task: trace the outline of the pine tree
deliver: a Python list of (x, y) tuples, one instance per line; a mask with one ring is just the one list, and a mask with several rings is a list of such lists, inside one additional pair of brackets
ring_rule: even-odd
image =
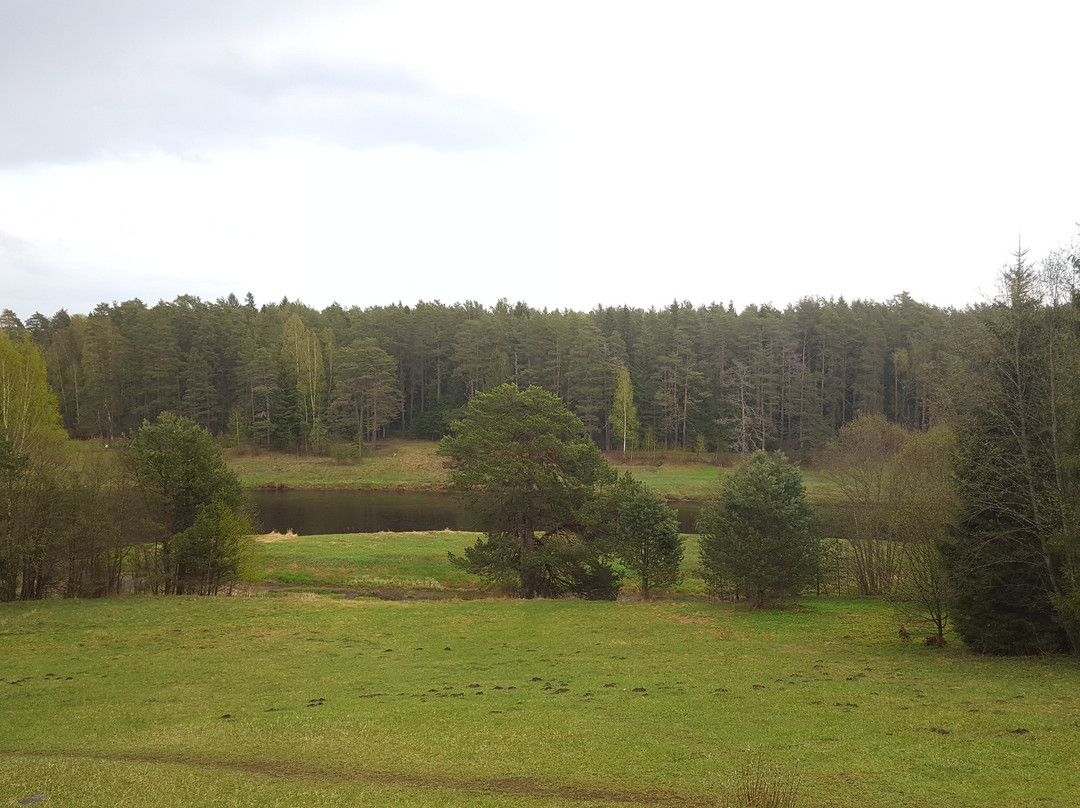
[(1035, 271), (1026, 263), (1024, 250), (1016, 251), (1014, 265), (1002, 273), (1002, 298), (986, 311), (979, 355), (973, 358), (979, 386), (978, 402), (966, 428), (960, 430), (958, 472), (962, 510), (962, 529), (956, 541), (947, 547), (947, 559), (957, 595), (955, 625), (967, 644), (983, 652), (1017, 654), (1063, 649), (1080, 650), (1078, 554), (1080, 519), (1075, 506), (1077, 497), (1075, 432), (1065, 427), (1080, 423), (1076, 409), (1076, 346), (1063, 350), (1068, 334), (1056, 317), (1065, 314), (1043, 298)]

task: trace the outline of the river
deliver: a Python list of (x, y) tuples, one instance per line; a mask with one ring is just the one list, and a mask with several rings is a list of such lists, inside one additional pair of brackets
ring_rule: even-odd
[[(452, 496), (444, 493), (337, 490), (260, 490), (249, 491), (259, 529), (266, 532), (274, 530), (284, 533), (290, 530), (299, 535), (314, 535), (334, 533), (402, 532), (414, 531), (451, 530), (473, 531), (478, 529)], [(700, 503), (668, 503), (679, 513), (680, 529), (684, 532), (695, 532), (694, 526)]]

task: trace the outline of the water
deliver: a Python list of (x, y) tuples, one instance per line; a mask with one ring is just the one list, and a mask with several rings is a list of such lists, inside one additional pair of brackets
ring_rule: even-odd
[[(313, 535), (340, 533), (431, 531), (444, 529), (470, 531), (479, 529), (458, 505), (455, 498), (445, 493), (417, 492), (379, 492), (336, 490), (255, 490), (248, 492), (255, 507), (257, 523), (262, 531), (294, 532), (299, 535)], [(684, 532), (695, 532), (694, 522), (701, 505), (694, 503), (669, 503), (679, 513), (680, 529)]]
[(455, 499), (447, 494), (415, 492), (391, 492), (290, 490), (278, 491), (255, 490), (249, 493), (256, 509), (257, 521), (262, 530), (284, 532), (291, 530), (300, 535), (314, 535), (336, 533), (401, 532), (443, 530), (475, 530), (458, 507)]

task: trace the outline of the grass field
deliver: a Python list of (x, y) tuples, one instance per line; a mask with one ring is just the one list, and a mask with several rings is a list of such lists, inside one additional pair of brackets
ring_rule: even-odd
[[(0, 605), (0, 807), (45, 794), (51, 806), (537, 806), (723, 806), (748, 759), (774, 764), (781, 780), (797, 768), (803, 808), (923, 806), (1072, 806), (1080, 789), (1080, 666), (1072, 659), (995, 659), (972, 656), (954, 643), (941, 651), (901, 641), (889, 606), (872, 600), (809, 599), (781, 610), (758, 612), (681, 595), (654, 602), (618, 602), (422, 599), (394, 601), (275, 592), (243, 597), (53, 601)], [(316, 537), (260, 543), (251, 576), (265, 585), (288, 566), (311, 587), (371, 578), (395, 588), (431, 581), (448, 590), (465, 585), (445, 562), (445, 548), (470, 542), (466, 533)]]

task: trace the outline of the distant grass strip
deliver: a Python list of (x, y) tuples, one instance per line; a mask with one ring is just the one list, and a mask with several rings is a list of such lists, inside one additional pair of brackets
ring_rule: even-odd
[[(721, 482), (733, 471), (733, 466), (720, 466), (704, 462), (662, 463), (654, 465), (644, 464), (621, 465), (612, 459), (619, 471), (628, 471), (669, 500), (709, 500), (718, 498)], [(813, 500), (834, 496), (835, 487), (825, 474), (819, 471), (803, 469), (803, 478), (808, 497)]]
[(395, 440), (380, 442), (377, 448), (360, 457), (351, 452), (340, 458), (303, 456), (274, 452), (226, 452), (225, 457), (228, 464), (240, 478), (243, 486), (248, 488), (271, 487), (389, 490), (435, 490), (445, 488), (447, 477), (442, 458), (436, 456), (437, 442)]
[[(444, 490), (450, 481), (442, 458), (437, 455), (438, 442), (393, 440), (380, 443), (378, 448), (358, 458), (351, 454), (341, 457), (312, 457), (265, 451), (245, 452), (227, 451), (225, 457), (230, 467), (239, 475), (244, 488), (275, 487), (369, 490)], [(726, 457), (724, 466), (680, 455), (647, 461), (639, 457), (634, 463), (624, 463), (619, 452), (609, 452), (606, 457), (618, 471), (628, 471), (669, 500), (707, 500), (717, 497), (721, 481), (739, 458)], [(824, 473), (804, 469), (804, 481), (811, 499), (829, 498), (835, 495), (835, 488)]]
[(1080, 786), (1075, 750), (1080, 727), (1080, 669), (1074, 659), (979, 659), (954, 646), (940, 651), (899, 640), (889, 607), (865, 600), (806, 600), (798, 608), (756, 613), (729, 605), (687, 600), (622, 603), (502, 600), (402, 602), (289, 597), (144, 598), (97, 601), (50, 601), (0, 606), (0, 806), (46, 793), (50, 805), (87, 807), (360, 805), (419, 806), (728, 806), (748, 756), (800, 775), (800, 807), (861, 808), (1073, 805)]

